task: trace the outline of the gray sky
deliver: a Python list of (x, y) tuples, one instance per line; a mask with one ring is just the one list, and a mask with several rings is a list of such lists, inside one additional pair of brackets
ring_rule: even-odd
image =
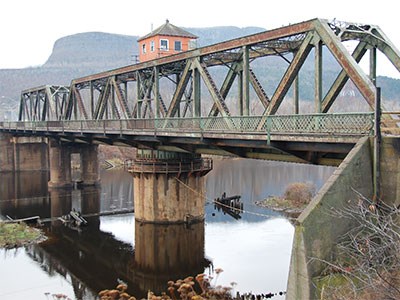
[[(239, 27), (256, 26), (270, 29), (315, 18), (333, 19), (361, 23), (378, 24), (396, 46), (400, 49), (399, 12), (394, 6), (395, 1), (391, 0), (372, 1), (368, 0), (337, 0), (333, 1), (315, 0), (292, 0), (278, 1), (256, 0), (241, 1), (231, 0), (203, 0), (199, 1), (171, 0), (136, 1), (132, 0), (11, 0), (1, 2), (0, 20), (1, 44), (0, 68), (20, 68), (44, 64), (51, 53), (54, 42), (61, 37), (82, 32), (97, 31), (129, 35), (143, 35), (149, 32), (152, 24), (157, 27), (164, 23), (167, 18), (175, 25), (185, 27), (206, 27), (230, 25)], [(386, 75), (396, 77), (400, 77), (394, 69), (386, 65), (378, 70), (378, 75)], [(378, 65), (385, 65), (380, 62), (378, 56)]]

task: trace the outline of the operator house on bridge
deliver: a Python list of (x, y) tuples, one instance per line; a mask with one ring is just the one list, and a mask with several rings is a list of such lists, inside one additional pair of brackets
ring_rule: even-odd
[(139, 61), (143, 62), (166, 56), (175, 54), (194, 49), (196, 46), (196, 40), (198, 37), (170, 23), (168, 19), (167, 22), (150, 33), (138, 39), (139, 47)]

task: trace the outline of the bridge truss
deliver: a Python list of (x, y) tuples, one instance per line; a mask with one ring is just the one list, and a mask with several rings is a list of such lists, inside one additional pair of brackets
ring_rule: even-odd
[[(400, 54), (378, 26), (371, 25), (329, 21), (320, 19), (313, 19), (308, 21), (243, 37), (171, 56), (120, 68), (73, 80), (70, 87), (46, 86), (23, 91), (21, 97), (19, 120), (23, 121), (68, 120), (95, 120), (112, 119), (194, 117), (268, 115), (276, 114), (289, 89), (293, 86), (294, 113), (298, 113), (298, 100), (299, 90), (298, 77), (306, 59), (313, 50), (315, 66), (314, 79), (315, 113), (327, 113), (348, 80), (352, 81), (368, 104), (373, 109), (376, 96), (375, 80), (376, 74), (376, 50), (380, 50), (400, 72)], [(264, 59), (272, 56), (282, 58), (287, 64), (287, 68), (271, 93), (267, 93), (266, 82), (262, 83), (257, 74), (257, 66), (264, 63)], [(337, 61), (341, 70), (325, 94), (323, 94), (323, 48), (327, 49)], [(369, 50), (370, 54), (370, 74), (366, 74), (358, 63)], [(357, 43), (353, 53), (349, 53), (344, 42), (353, 41)]]
[[(374, 135), (374, 116), (369, 112), (350, 114), (335, 114), (330, 110), (347, 82), (351, 80), (372, 111), (380, 98), (380, 91), (376, 87), (377, 50), (383, 53), (399, 72), (400, 70), (400, 54), (378, 26), (313, 19), (308, 21), (235, 39), (217, 44), (72, 80), (71, 86), (44, 86), (23, 91), (21, 95), (19, 122), (0, 123), (0, 130), (17, 135), (29, 135), (51, 137), (63, 143), (97, 143), (172, 151), (245, 157), (331, 165), (338, 165), (361, 137)], [(307, 84), (314, 86), (314, 99), (312, 111), (299, 114), (299, 78), (303, 69), (310, 69), (308, 57), (313, 58), (313, 78), (308, 78)], [(327, 82), (323, 77), (323, 63), (327, 53), (335, 59), (338, 66), (336, 77)], [(286, 69), (281, 74), (280, 81), (271, 83), (269, 73), (278, 72), (275, 64), (285, 62)], [(398, 130), (398, 119), (383, 115), (384, 126), (393, 126)], [(290, 114), (280, 111), (284, 98), (293, 100)], [(359, 63), (369, 51), (369, 73), (364, 72)], [(348, 42), (354, 44), (351, 54), (346, 46)]]

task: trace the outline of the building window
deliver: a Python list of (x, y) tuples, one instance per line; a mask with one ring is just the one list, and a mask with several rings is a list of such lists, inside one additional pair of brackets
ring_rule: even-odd
[(168, 43), (169, 41), (165, 39), (161, 39), (160, 42), (160, 48), (161, 50), (165, 50), (168, 51), (169, 47)]
[(145, 54), (146, 52), (146, 44), (142, 44), (142, 53)]
[(174, 46), (175, 51), (182, 51), (182, 45), (181, 41), (175, 41)]
[(151, 52), (154, 52), (155, 48), (155, 44), (154, 41), (151, 41), (150, 44), (150, 48)]

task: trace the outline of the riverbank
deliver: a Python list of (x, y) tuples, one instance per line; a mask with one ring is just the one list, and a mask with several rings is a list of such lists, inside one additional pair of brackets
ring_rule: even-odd
[(279, 212), (290, 213), (295, 214), (299, 214), (304, 210), (307, 205), (308, 204), (303, 204), (299, 205), (290, 200), (286, 199), (282, 197), (274, 196), (269, 196), (269, 197), (265, 199), (260, 201), (256, 201), (256, 205), (270, 209)]
[(293, 201), (287, 200), (287, 199), (275, 196), (269, 196), (269, 197), (263, 200), (257, 201), (254, 203), (258, 206), (266, 208), (273, 211), (279, 212), (284, 214), (289, 218), (297, 218), (301, 213), (307, 205), (304, 205), (298, 206), (293, 203)]
[(33, 243), (37, 243), (46, 240), (46, 236), (42, 232), (41, 230), (29, 226), (24, 223), (12, 223), (0, 222), (0, 248), (5, 248), (9, 249), (24, 246)]
[(274, 211), (281, 212), (293, 218), (297, 218), (300, 214), (306, 207), (316, 193), (316, 189), (315, 185), (310, 183), (295, 182), (288, 185), (282, 197), (274, 196), (270, 196), (265, 199), (260, 201), (256, 201), (256, 205), (267, 208)]

